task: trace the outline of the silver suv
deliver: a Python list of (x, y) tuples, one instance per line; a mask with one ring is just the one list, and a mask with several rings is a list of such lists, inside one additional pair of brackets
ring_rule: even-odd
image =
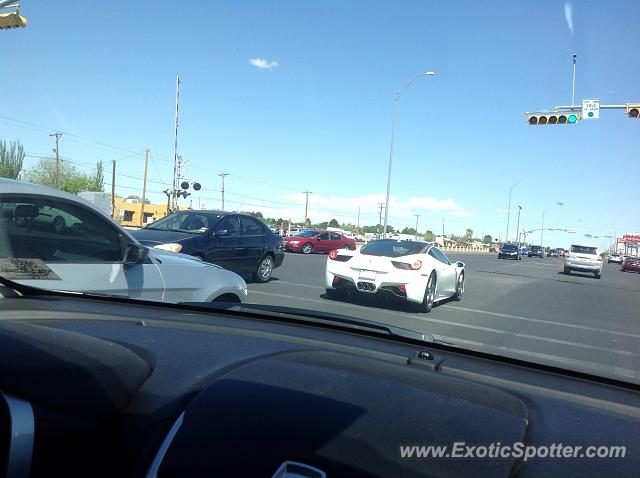
[(597, 246), (587, 245), (573, 244), (571, 247), (568, 255), (565, 255), (564, 264), (564, 273), (569, 275), (572, 271), (589, 272), (593, 273), (595, 277), (599, 279), (601, 276), (603, 262), (601, 257), (597, 252)]

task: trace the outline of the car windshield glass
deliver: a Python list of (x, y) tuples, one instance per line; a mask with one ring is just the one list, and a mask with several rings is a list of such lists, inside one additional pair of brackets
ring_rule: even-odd
[(213, 215), (195, 212), (177, 212), (159, 220), (147, 226), (147, 229), (154, 230), (160, 230), (178, 232), (203, 233), (214, 226), (220, 219), (223, 215)]
[[(291, 307), (309, 314), (335, 314), (400, 326), (461, 348), (640, 384), (640, 283), (636, 265), (624, 266), (622, 257), (640, 255), (640, 216), (637, 205), (640, 123), (640, 0), (483, 2), (467, 0), (231, 1), (189, 3), (129, 2), (125, 11), (108, 2), (0, 0), (0, 42), (5, 53), (0, 121), (0, 271), (11, 269), (12, 254), (31, 261), (26, 267), (48, 268), (60, 279), (23, 282), (46, 289), (117, 295), (163, 303), (230, 301), (272, 308)], [(91, 208), (93, 216), (37, 199), (43, 194)], [(27, 24), (6, 29), (18, 7)], [(505, 163), (531, 166), (503, 168)]]
[(597, 248), (588, 246), (572, 245), (571, 248), (571, 252), (580, 254), (584, 254), (593, 255), (597, 254)]
[(415, 254), (419, 253), (425, 246), (425, 244), (416, 242), (408, 241), (384, 240), (378, 240), (370, 243), (362, 247), (361, 252), (363, 254), (390, 257), (398, 257)]

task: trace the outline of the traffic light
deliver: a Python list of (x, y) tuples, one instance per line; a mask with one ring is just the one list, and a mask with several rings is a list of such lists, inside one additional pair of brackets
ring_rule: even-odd
[(0, 14), (0, 30), (18, 28), (26, 26), (27, 20), (23, 17), (17, 12), (5, 13)]
[(626, 107), (626, 111), (629, 118), (639, 119), (640, 108), (640, 104), (627, 104)]
[(527, 113), (527, 119), (529, 125), (536, 125), (559, 124), (574, 124), (581, 119), (578, 113)]

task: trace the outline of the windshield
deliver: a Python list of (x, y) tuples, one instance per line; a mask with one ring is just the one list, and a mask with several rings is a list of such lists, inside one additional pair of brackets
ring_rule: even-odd
[(362, 247), (361, 254), (391, 257), (399, 257), (418, 253), (425, 248), (425, 244), (416, 242), (407, 241), (385, 240), (379, 240), (370, 243)]
[(193, 212), (177, 212), (152, 223), (146, 227), (147, 229), (180, 232), (199, 233), (203, 233), (212, 228), (218, 223), (222, 215), (215, 215)]
[(318, 233), (317, 231), (307, 230), (305, 231), (303, 231), (297, 234), (298, 237), (306, 237), (308, 238), (313, 237), (314, 237), (319, 234)]
[[(640, 27), (639, 0), (507, 2), (441, 1), (221, 1), (192, 3), (130, 2), (124, 10), (109, 2), (42, 2), (22, 0), (19, 13), (29, 21), (22, 28), (0, 29), (0, 42), (4, 51), (0, 115), (0, 275), (40, 288), (122, 296), (158, 302), (231, 302), (297, 310), (309, 314), (334, 314), (399, 326), (462, 348), (640, 384), (640, 276), (619, 257), (640, 256), (640, 215), (638, 211)], [(0, 15), (16, 9), (6, 4)]]

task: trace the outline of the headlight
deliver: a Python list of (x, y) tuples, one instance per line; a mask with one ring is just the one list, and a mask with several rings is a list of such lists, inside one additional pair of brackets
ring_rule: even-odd
[(182, 249), (182, 245), (177, 243), (168, 243), (164, 244), (161, 244), (153, 247), (155, 248), (164, 250), (172, 252), (180, 252)]
[(294, 241), (289, 241), (289, 244), (296, 245), (300, 243), (300, 241), (296, 241), (298, 240)]

